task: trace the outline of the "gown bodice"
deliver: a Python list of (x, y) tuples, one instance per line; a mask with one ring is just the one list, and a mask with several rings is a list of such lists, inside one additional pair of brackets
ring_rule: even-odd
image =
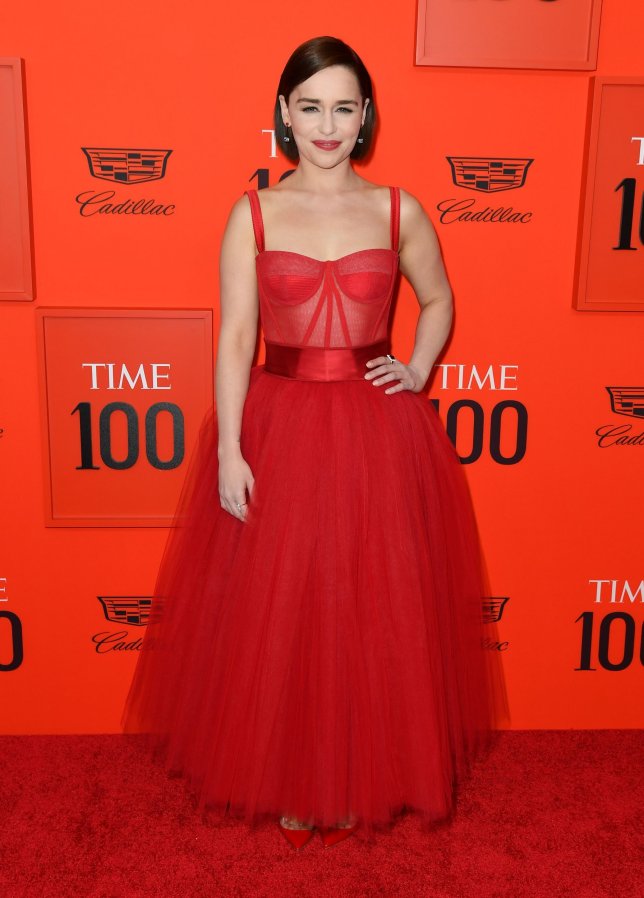
[(334, 260), (319, 260), (296, 252), (265, 249), (263, 219), (257, 190), (245, 190), (249, 199), (257, 248), (256, 263), (261, 322), (265, 340), (269, 343), (300, 347), (358, 347), (386, 339), (389, 313), (398, 269), (399, 213), (400, 207), (399, 188), (390, 186), (391, 204), (390, 224), (391, 246), (356, 251)]

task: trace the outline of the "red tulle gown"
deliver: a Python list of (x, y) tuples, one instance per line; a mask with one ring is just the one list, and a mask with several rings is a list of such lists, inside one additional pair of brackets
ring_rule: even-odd
[(213, 409), (204, 418), (159, 570), (152, 614), (123, 713), (124, 732), (147, 734), (146, 745), (171, 776), (182, 776), (203, 819), (228, 815), (254, 824), (286, 814), (324, 827), (357, 816), (358, 834), (368, 837), (407, 810), (429, 825), (448, 817), (455, 807), (456, 787), (508, 709), (502, 675), (481, 640), (491, 632), (482, 619), (484, 585), (474, 517), (462, 467), (434, 407), (424, 394), (404, 390), (390, 395), (364, 378), (366, 361), (389, 352), (388, 319), (398, 271), (399, 190), (391, 187), (391, 248), (364, 249), (327, 262), (289, 251), (266, 250), (258, 192), (248, 190), (258, 251), (256, 266), (267, 361), (252, 368), (242, 418), (241, 451), (256, 480), (244, 523), (221, 508), (218, 492), (217, 415)]

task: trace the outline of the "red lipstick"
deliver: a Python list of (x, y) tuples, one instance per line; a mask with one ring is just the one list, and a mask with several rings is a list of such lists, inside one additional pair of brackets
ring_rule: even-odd
[(326, 141), (318, 140), (312, 142), (321, 149), (326, 150), (334, 150), (340, 145), (340, 141)]

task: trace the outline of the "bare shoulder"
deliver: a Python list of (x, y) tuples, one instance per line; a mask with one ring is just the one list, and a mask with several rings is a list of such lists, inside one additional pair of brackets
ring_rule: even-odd
[[(257, 189), (257, 198), (263, 224), (267, 230), (271, 230), (274, 222), (284, 215), (288, 215), (290, 211), (297, 205), (298, 193), (289, 183), (290, 176), (275, 184)], [(243, 199), (249, 207), (248, 198), (243, 195)], [(250, 209), (247, 214), (250, 221)]]
[(416, 222), (425, 221), (429, 222), (429, 218), (421, 202), (415, 195), (403, 188), (399, 188), (400, 200), (401, 224), (403, 219), (412, 223)]
[(291, 177), (287, 177), (270, 186), (263, 187), (257, 190), (258, 195), (262, 209), (270, 209), (276, 205), (280, 205), (283, 201), (279, 194), (293, 195), (293, 187), (288, 183)]
[(229, 223), (235, 225), (250, 219), (251, 215), (249, 197), (244, 193), (237, 198), (231, 207), (228, 218)]
[(401, 248), (415, 244), (429, 243), (434, 244), (437, 238), (435, 228), (422, 203), (415, 195), (403, 188), (399, 188), (400, 196), (400, 236)]
[(250, 202), (247, 195), (243, 194), (235, 200), (228, 214), (228, 220), (226, 223), (226, 232), (238, 235), (244, 234), (250, 232), (252, 235), (253, 221), (250, 206)]
[(222, 251), (231, 248), (235, 251), (251, 250), (254, 245), (254, 235), (250, 203), (248, 196), (242, 194), (235, 201), (230, 209), (225, 229), (222, 245)]

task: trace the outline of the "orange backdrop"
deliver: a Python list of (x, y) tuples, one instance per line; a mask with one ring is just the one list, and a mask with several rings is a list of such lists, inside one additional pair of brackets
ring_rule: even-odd
[[(47, 391), (42, 324), (47, 309), (212, 311), (214, 340), (218, 322), (218, 249), (228, 210), (248, 185), (274, 183), (290, 164), (273, 153), (271, 134), (274, 93), (282, 66), (293, 47), (315, 34), (336, 34), (356, 48), (372, 72), (381, 124), (374, 159), (360, 172), (377, 183), (396, 183), (418, 196), (435, 224), (455, 296), (455, 328), (428, 390), (455, 436), (471, 487), (491, 584), (490, 614), (497, 615), (502, 651), (514, 728), (636, 727), (644, 723), (636, 686), (641, 683), (642, 607), (641, 526), (643, 445), (600, 447), (596, 429), (629, 421), (615, 415), (606, 386), (642, 384), (643, 317), (636, 312), (581, 312), (573, 309), (575, 263), (591, 83), (590, 72), (420, 67), (414, 64), (415, 5), (377, 1), (368, 8), (331, 0), (320, 6), (192, 3), (101, 8), (76, 0), (57, 7), (27, 1), (2, 11), (0, 55), (23, 57), (32, 204), (36, 301), (2, 303), (0, 456), (3, 480), (2, 548), (0, 558), (0, 660), (3, 700), (3, 733), (115, 733), (144, 628), (132, 615), (122, 624), (108, 617), (103, 597), (150, 597), (167, 530), (164, 526), (48, 526), (48, 442)], [(641, 10), (636, 0), (603, 5), (597, 75), (641, 75)], [(171, 148), (162, 180), (119, 185), (95, 178), (82, 148)], [(491, 195), (456, 186), (447, 157), (531, 158), (522, 187)], [(154, 199), (168, 215), (87, 214), (76, 198), (106, 190), (121, 200)], [(418, 305), (403, 280), (396, 305), (392, 351), (404, 361), (411, 352)], [(470, 199), (477, 208), (511, 206), (524, 222), (451, 221), (444, 204)], [(130, 368), (151, 360), (143, 336), (139, 354), (128, 347)], [(23, 662), (9, 664), (20, 629)], [(77, 393), (64, 402), (67, 417), (75, 401), (90, 401)], [(145, 408), (168, 397), (160, 393), (145, 400)], [(104, 406), (115, 397), (106, 393), (95, 398)], [(113, 355), (84, 361), (122, 362)]]

